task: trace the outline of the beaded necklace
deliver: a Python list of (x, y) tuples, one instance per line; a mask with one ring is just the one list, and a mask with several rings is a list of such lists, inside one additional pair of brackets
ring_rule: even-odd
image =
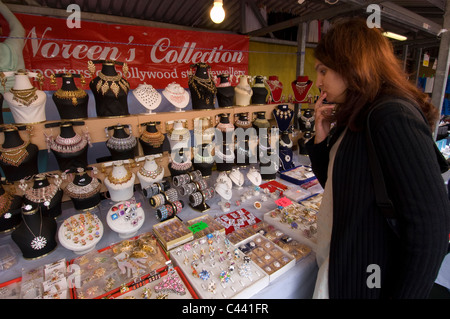
[(0, 147), (0, 160), (5, 163), (9, 165), (17, 167), (25, 160), (29, 153), (28, 152), (26, 148), (30, 143), (30, 141), (27, 141), (22, 144), (18, 146), (11, 148), (6, 148)]

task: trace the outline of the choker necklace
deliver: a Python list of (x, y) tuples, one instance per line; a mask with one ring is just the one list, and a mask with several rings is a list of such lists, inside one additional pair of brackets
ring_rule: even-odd
[(48, 208), (50, 205), (51, 201), (56, 194), (58, 192), (59, 188), (57, 185), (53, 184), (48, 184), (50, 185), (38, 188), (30, 188), (26, 190), (24, 195), (26, 199), (30, 200), (31, 202), (38, 203), (42, 203)]
[(51, 150), (61, 153), (75, 153), (80, 151), (84, 149), (88, 143), (88, 139), (76, 133), (73, 137), (65, 138), (59, 135), (55, 139), (53, 136), (49, 136), (45, 135), (47, 144), (48, 152)]
[(26, 149), (27, 147), (30, 143), (30, 141), (26, 141), (21, 145), (11, 148), (6, 148), (0, 147), (0, 161), (1, 161), (9, 165), (17, 167), (23, 162), (28, 155), (28, 151)]
[(91, 182), (88, 184), (83, 186), (74, 184), (73, 182), (69, 183), (65, 189), (64, 190), (64, 191), (68, 197), (78, 199), (83, 199), (91, 197), (99, 192), (100, 192), (101, 186), (101, 185), (97, 178), (92, 178)]
[(143, 142), (151, 145), (151, 146), (156, 148), (161, 146), (163, 144), (165, 137), (160, 131), (154, 132), (149, 132), (145, 130), (140, 137), (140, 138)]
[(139, 173), (143, 176), (153, 179), (154, 179), (160, 175), (164, 169), (159, 165), (158, 164), (156, 170), (152, 171), (145, 169), (143, 165), (139, 170)]
[(205, 163), (209, 164), (214, 162), (214, 159), (212, 155), (207, 156), (203, 156), (197, 152), (195, 152), (194, 155), (194, 162), (197, 163)]
[[(188, 83), (191, 87), (192, 86), (197, 94), (198, 98), (201, 99), (205, 100), (207, 104), (210, 104), (211, 102), (215, 103), (215, 94), (217, 93), (217, 89), (215, 85), (213, 80), (209, 77), (206, 79), (200, 78), (197, 76), (193, 75), (189, 77)], [(210, 101), (210, 99), (209, 95), (214, 95), (213, 101)]]
[(117, 151), (123, 151), (132, 149), (137, 145), (137, 141), (134, 135), (130, 134), (128, 135), (130, 136), (123, 138), (117, 138), (113, 136), (112, 136), (108, 139), (106, 143), (107, 147)]
[(277, 109), (275, 113), (277, 118), (282, 119), (289, 119), (292, 115), (293, 111), (288, 108), (288, 109), (283, 111), (279, 109)]
[(300, 119), (304, 122), (305, 126), (305, 128), (309, 129), (312, 128), (312, 123), (314, 122), (315, 118), (314, 114), (313, 116), (308, 118), (306, 117), (302, 114), (300, 115)]
[(42, 227), (43, 221), (42, 214), (40, 211), (40, 217), (41, 221), (40, 222), (40, 227), (39, 234), (40, 235), (36, 236), (28, 225), (25, 220), (25, 218), (22, 218), (23, 221), (25, 226), (26, 226), (29, 231), (33, 236), (34, 237), (32, 241), (31, 240), (31, 245), (32, 249), (37, 250), (39, 250), (45, 247), (47, 243), (47, 239), (46, 238), (42, 236)]
[(215, 156), (217, 156), (222, 162), (223, 163), (234, 163), (235, 155), (233, 152), (230, 152), (230, 154), (225, 154), (218, 148), (216, 148), (215, 151)]
[(63, 89), (58, 89), (54, 94), (54, 96), (58, 98), (63, 99), (71, 100), (74, 107), (75, 106), (78, 104), (78, 99), (83, 98), (87, 96), (87, 94), (84, 90), (80, 89), (75, 90), (71, 91), (61, 90)]
[(279, 140), (280, 146), (288, 148), (292, 148), (293, 144), (293, 142), (291, 139), (289, 143), (284, 142), (283, 139), (279, 138), (281, 139)]
[(26, 106), (28, 106), (38, 99), (38, 97), (36, 93), (37, 89), (37, 88), (33, 87), (29, 89), (18, 90), (11, 88), (10, 91), (13, 95), (13, 100)]
[(108, 174), (107, 178), (110, 182), (111, 184), (115, 184), (117, 185), (126, 183), (131, 180), (132, 176), (132, 175), (131, 171), (127, 170), (125, 171), (127, 172), (125, 176), (118, 178), (114, 177), (112, 173), (113, 173), (113, 170), (110, 170), (112, 171)]
[(231, 123), (225, 123), (219, 122), (216, 127), (216, 128), (222, 132), (230, 132), (234, 131), (234, 125)]
[(300, 82), (296, 82), (295, 85), (296, 91), (301, 95), (305, 92), (309, 84), (309, 82), (303, 82), (305, 83)]
[[(97, 92), (102, 93), (100, 94), (104, 95), (110, 90), (113, 92), (116, 98), (118, 97), (120, 91), (120, 87), (126, 94), (130, 88), (130, 86), (127, 80), (126, 80), (119, 74), (113, 76), (109, 76), (105, 75), (101, 72), (100, 71), (98, 75), (100, 79), (98, 82), (96, 86)], [(109, 85), (108, 82), (113, 82)]]
[(189, 161), (182, 163), (178, 163), (174, 161), (172, 161), (171, 166), (172, 169), (180, 171), (184, 171), (188, 169), (192, 166), (192, 163), (189, 159)]

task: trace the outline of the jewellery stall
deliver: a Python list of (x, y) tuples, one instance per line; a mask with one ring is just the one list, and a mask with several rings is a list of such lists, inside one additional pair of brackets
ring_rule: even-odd
[[(276, 104), (266, 104), (167, 112), (149, 112), (130, 114), (122, 103), (121, 117), (92, 117), (71, 121), (51, 120), (25, 125), (27, 129), (4, 127), (4, 136), (11, 130), (23, 140), (20, 145), (34, 145), (40, 150), (62, 153), (67, 162), (57, 162), (64, 170), (56, 170), (25, 180), (21, 177), (2, 186), (8, 193), (25, 195), (26, 204), (19, 213), (24, 221), (12, 231), (0, 235), (0, 246), (4, 255), (11, 251), (14, 258), (0, 274), (0, 298), (43, 297), (43, 282), (47, 284), (48, 276), (30, 277), (34, 270), (46, 271), (57, 264), (76, 265), (82, 268), (89, 263), (93, 266), (82, 278), (81, 286), (61, 293), (49, 288), (45, 297), (90, 298), (126, 298), (129, 291), (136, 298), (171, 298), (171, 294), (179, 298), (311, 298), (317, 269), (311, 248), (295, 238), (296, 234), (277, 230), (273, 223), (265, 221), (267, 213), (279, 209), (284, 190), (279, 185), (294, 190), (299, 186), (278, 178), (276, 172), (270, 176), (271, 180), (262, 179), (259, 160), (277, 141), (260, 147), (257, 134), (245, 138), (240, 149), (234, 141), (233, 130), (221, 129), (224, 124), (240, 130), (277, 126), (275, 116), (294, 108), (292, 104), (284, 104), (278, 113)], [(112, 150), (135, 148), (132, 158), (80, 165), (80, 151), (90, 152), (100, 145), (107, 146)], [(108, 94), (109, 99), (128, 93), (127, 81), (112, 73), (108, 78), (97, 77), (93, 95)], [(186, 171), (174, 172), (173, 164), (183, 164), (187, 161), (210, 166), (194, 166)], [(223, 136), (230, 134), (233, 142), (214, 141), (211, 132), (214, 128)], [(143, 100), (143, 96), (136, 96), (150, 110), (160, 103), (158, 95), (151, 100)], [(32, 236), (32, 247), (24, 250), (20, 234)], [(36, 185), (45, 180), (48, 191), (43, 199)], [(190, 144), (185, 141), (192, 131), (202, 144)], [(293, 162), (308, 165), (308, 159), (294, 153)], [(250, 154), (243, 165), (237, 165), (236, 159), (243, 152)], [(177, 282), (176, 288), (162, 288), (166, 282)], [(74, 164), (68, 164), (68, 154), (78, 156)], [(300, 236), (314, 236), (314, 231), (300, 232)], [(124, 132), (124, 136), (109, 134), (112, 130)], [(1, 217), (12, 216), (13, 208), (12, 204), (9, 211)], [(290, 132), (291, 144), (299, 136)], [(144, 147), (147, 141), (158, 153)], [(140, 87), (139, 91), (145, 89), (155, 96), (150, 87)], [(235, 232), (225, 233), (231, 224)], [(104, 66), (110, 73), (114, 64)], [(119, 81), (117, 87), (107, 81)], [(164, 142), (175, 147), (163, 148)], [(263, 134), (264, 140), (270, 141), (270, 136)], [(225, 111), (227, 121), (221, 120)], [(279, 165), (271, 165), (277, 172)]]

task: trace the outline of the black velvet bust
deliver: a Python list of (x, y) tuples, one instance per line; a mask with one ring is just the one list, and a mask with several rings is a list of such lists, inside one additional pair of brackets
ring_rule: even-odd
[(278, 155), (269, 148), (270, 149), (267, 149), (264, 155), (260, 157), (260, 170), (261, 176), (263, 180), (271, 180), (276, 179), (276, 175), (279, 169), (279, 159)]
[[(44, 205), (47, 203), (43, 202), (39, 203), (32, 200), (24, 196), (23, 205), (31, 205), (40, 207), (43, 216), (55, 218), (61, 215), (62, 211), (61, 205), (62, 201), (63, 193), (62, 189), (59, 188), (55, 194), (51, 199), (48, 206)], [(37, 189), (46, 187), (50, 185), (49, 180), (45, 177), (35, 177), (35, 179), (32, 188)]]
[(267, 134), (270, 128), (270, 123), (267, 118), (266, 120), (265, 111), (255, 112), (256, 116), (252, 123), (253, 129), (254, 127), (258, 136), (260, 136), (262, 134)]
[[(56, 76), (62, 78), (62, 87), (51, 96), (56, 106), (60, 116), (62, 120), (63, 119), (69, 120), (74, 119), (83, 119), (88, 117), (88, 107), (89, 95), (85, 92), (77, 87), (74, 80), (75, 77), (80, 77), (80, 74), (72, 74), (69, 73), (65, 74), (57, 74)], [(71, 94), (77, 93), (77, 97), (70, 98)], [(63, 99), (61, 96), (69, 96)]]
[(209, 74), (208, 70), (210, 66), (204, 63), (197, 63), (191, 66), (196, 68), (195, 75), (190, 76), (188, 85), (190, 90), (192, 102), (192, 109), (215, 109), (215, 98), (217, 89), (214, 83)]
[(210, 151), (210, 144), (200, 144), (202, 145), (196, 147), (195, 150), (199, 154), (196, 156), (194, 156), (194, 160), (193, 164), (194, 170), (199, 170), (202, 174), (203, 177), (210, 176), (212, 173), (212, 169), (214, 165), (214, 159), (211, 154)]
[[(139, 142), (142, 147), (142, 148), (144, 155), (151, 155), (163, 153), (163, 148), (165, 137), (163, 133), (161, 137), (162, 141), (159, 141), (156, 143), (149, 141), (144, 141), (146, 140), (145, 133), (143, 133), (139, 138)], [(157, 134), (158, 130), (155, 122), (150, 122), (146, 124), (146, 132), (152, 134)], [(160, 143), (162, 143), (158, 146), (156, 146)]]
[[(114, 64), (119, 64), (118, 62), (102, 61), (96, 61), (93, 63), (102, 63), (102, 67), (101, 74), (92, 80), (89, 85), (95, 99), (97, 117), (114, 117), (118, 116), (129, 115), (127, 96), (129, 91), (129, 83), (126, 79), (119, 77)], [(118, 93), (117, 95), (110, 89), (103, 93), (102, 91), (102, 87), (109, 88), (114, 82), (118, 88)], [(105, 81), (101, 79), (102, 75), (109, 77), (114, 77), (118, 79), (114, 81)], [(99, 88), (97, 90), (97, 86), (100, 81)]]
[[(187, 154), (185, 153), (183, 148), (179, 148), (181, 149), (172, 150), (172, 152), (176, 152), (175, 153), (172, 163), (170, 163), (168, 167), (172, 177), (175, 176), (187, 173), (191, 171), (193, 167), (192, 162), (187, 158)], [(189, 163), (190, 165), (186, 164), (186, 167), (182, 169), (178, 169), (176, 166), (177, 162), (178, 164)]]
[(264, 82), (264, 77), (259, 75), (255, 77), (255, 83), (253, 87), (252, 88), (253, 93), (251, 97), (251, 103), (254, 105), (261, 105), (266, 104), (268, 93), (268, 92), (267, 88), (263, 86)]
[[(124, 160), (132, 158), (134, 159), (137, 146), (137, 140), (134, 146), (127, 147), (122, 149), (116, 148), (111, 146), (113, 145), (106, 141), (107, 147), (111, 154), (112, 158), (112, 160)], [(116, 125), (113, 129), (113, 138), (120, 139), (129, 139), (131, 134), (129, 134), (125, 131), (125, 127), (122, 125)], [(134, 139), (136, 140), (135, 136)]]
[[(22, 217), (23, 221), (18, 228), (17, 228), (12, 232), (11, 237), (20, 249), (24, 258), (27, 259), (34, 259), (45, 256), (54, 250), (57, 246), (56, 236), (57, 228), (57, 224), (55, 219), (44, 215), (37, 206), (32, 206), (31, 210), (22, 209)], [(37, 237), (44, 237), (46, 242), (44, 245), (32, 247), (33, 241)]]
[(221, 107), (232, 107), (234, 104), (234, 100), (235, 92), (234, 87), (232, 87), (229, 81), (229, 75), (227, 74), (221, 74), (218, 76), (220, 79), (220, 83), (217, 87), (217, 96), (218, 106)]
[(0, 184), (0, 233), (8, 232), (16, 228), (22, 221), (21, 214), (22, 197), (14, 194), (8, 194)]
[[(20, 180), (25, 177), (34, 175), (38, 173), (38, 149), (37, 145), (30, 143), (25, 149), (28, 154), (19, 165), (11, 164), (13, 163), (6, 162), (0, 158), (0, 166), (4, 173), (7, 180), (11, 182)], [(3, 149), (11, 149), (19, 146), (25, 143), (21, 137), (19, 133), (17, 128), (13, 127), (4, 130), (4, 142), (2, 146)]]
[(218, 171), (227, 171), (225, 172), (231, 171), (234, 165), (234, 161), (235, 161), (233, 152), (230, 148), (228, 144), (224, 143), (223, 143), (221, 148), (220, 149), (221, 153), (230, 158), (230, 159), (225, 158), (225, 159), (220, 158), (220, 157), (217, 152), (217, 149), (216, 152), (215, 157), (216, 167)]
[[(70, 169), (81, 167), (86, 167), (88, 164), (87, 156), (89, 143), (87, 143), (82, 149), (74, 152), (61, 152), (51, 149), (52, 153), (54, 154), (57, 161), (59, 167), (61, 171), (64, 171)], [(60, 126), (60, 133), (59, 135), (63, 138), (68, 139), (74, 137), (76, 133), (71, 123), (62, 123)]]
[[(76, 210), (85, 210), (90, 209), (97, 206), (101, 201), (101, 195), (99, 191), (86, 198), (78, 198), (69, 196)], [(87, 172), (82, 172), (76, 174), (72, 182), (75, 185), (83, 187), (90, 184), (93, 179)], [(100, 179), (97, 180), (101, 183)]]

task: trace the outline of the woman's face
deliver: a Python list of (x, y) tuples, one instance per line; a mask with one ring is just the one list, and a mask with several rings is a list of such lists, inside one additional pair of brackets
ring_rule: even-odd
[(316, 85), (322, 92), (327, 94), (326, 99), (328, 103), (342, 103), (345, 101), (347, 86), (347, 84), (343, 77), (339, 74), (326, 66), (318, 60), (316, 60), (315, 65), (315, 69), (317, 74)]

